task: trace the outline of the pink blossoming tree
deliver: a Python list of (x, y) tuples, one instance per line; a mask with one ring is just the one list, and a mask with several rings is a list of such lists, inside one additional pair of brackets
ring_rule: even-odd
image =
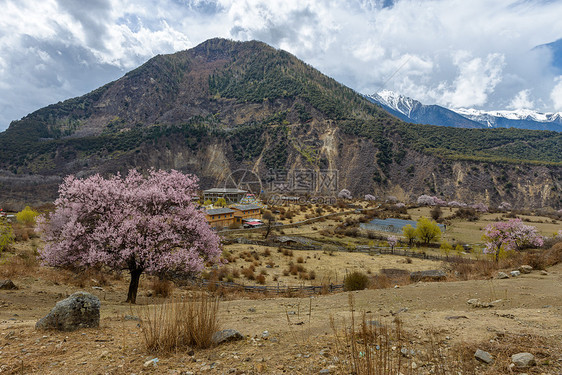
[(151, 170), (145, 177), (135, 170), (131, 170), (126, 177), (114, 176), (107, 179), (97, 175), (81, 180), (69, 175), (59, 187), (59, 197), (55, 202), (56, 209), (49, 216), (39, 218), (39, 228), (46, 244), (40, 254), (44, 263), (54, 266), (71, 266), (93, 267), (103, 265), (116, 269), (127, 269), (131, 276), (127, 302), (135, 303), (140, 277), (143, 272), (154, 274), (169, 272), (192, 274), (201, 271), (206, 261), (217, 262), (221, 253), (218, 235), (211, 230), (203, 214), (193, 203), (198, 185), (197, 177), (174, 171), (168, 172)]
[(490, 254), (494, 254), (496, 262), (499, 260), (499, 255), (501, 251), (520, 250), (526, 247), (537, 247), (543, 245), (543, 239), (538, 233), (535, 227), (523, 224), (521, 219), (512, 219), (506, 222), (496, 222), (488, 225), (484, 230), (483, 240), (486, 240), (484, 252)]
[(388, 237), (387, 240), (388, 245), (391, 247), (391, 252), (394, 253), (394, 247), (398, 244), (399, 240), (400, 239), (396, 236), (392, 235)]

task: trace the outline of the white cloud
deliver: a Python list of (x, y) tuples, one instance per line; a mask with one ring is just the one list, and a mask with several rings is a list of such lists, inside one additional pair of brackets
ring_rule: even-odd
[(528, 89), (524, 89), (526, 90), (521, 90), (512, 100), (509, 105), (510, 110), (511, 109), (532, 109), (534, 106), (534, 102), (529, 98), (530, 90)]
[(477, 57), (473, 58), (469, 52), (465, 51), (459, 51), (453, 54), (453, 64), (458, 67), (459, 73), (453, 84), (453, 90), (446, 90), (443, 94), (442, 99), (449, 105), (456, 108), (461, 107), (481, 106), (485, 104), (489, 95), (501, 80), (501, 75), (504, 64), (504, 56), (496, 53), (490, 54), (484, 58)]
[(337, 0), (91, 0), (78, 3), (72, 0), (0, 0), (3, 4), (0, 19), (0, 131), (11, 121), (40, 107), (73, 96), (80, 95), (116, 78), (155, 55), (190, 48), (211, 37), (224, 37), (242, 40), (257, 39), (288, 51), (343, 83), (363, 93), (370, 93), (383, 88), (394, 90), (427, 103), (457, 106), (478, 106), (484, 109), (497, 109), (518, 105), (533, 106), (544, 111), (561, 108), (560, 81), (554, 81), (558, 74), (550, 68), (548, 51), (532, 49), (538, 45), (562, 38), (562, 23), (558, 21), (562, 10), (562, 2), (550, 1), (490, 0), (424, 0)]
[(560, 76), (556, 78), (555, 83), (556, 83), (550, 94), (550, 97), (553, 103), (555, 111), (562, 111), (562, 76)]

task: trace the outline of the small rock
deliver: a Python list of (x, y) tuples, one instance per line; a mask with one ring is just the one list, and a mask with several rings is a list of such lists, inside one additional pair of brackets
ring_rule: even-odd
[(150, 366), (157, 367), (157, 364), (159, 360), (158, 358), (154, 358), (147, 361), (143, 364), (144, 367), (148, 367)]
[(401, 353), (404, 357), (408, 357), (409, 352), (407, 348), (403, 347), (400, 351)]
[(242, 340), (244, 337), (241, 333), (233, 329), (228, 329), (220, 331), (214, 333), (212, 337), (212, 342), (216, 345), (218, 345), (226, 342)]
[(6, 280), (0, 280), (0, 290), (16, 290), (19, 288), (12, 282), (13, 281), (8, 279)]
[(475, 358), (483, 362), (488, 364), (494, 361), (491, 355), (487, 352), (480, 349), (477, 349), (474, 355)]
[(534, 355), (530, 353), (524, 352), (512, 355), (511, 361), (514, 363), (516, 367), (527, 367), (531, 366), (536, 365), (536, 363)]
[(533, 269), (533, 267), (529, 265), (523, 265), (519, 267), (519, 271), (524, 274), (526, 274), (531, 273), (531, 272)]
[(327, 369), (323, 369), (319, 371), (319, 374), (330, 374), (332, 373), (330, 369), (326, 368)]
[(498, 272), (497, 276), (495, 277), (498, 279), (507, 279), (510, 277), (504, 272)]
[(249, 308), (248, 311), (254, 313), (252, 312), (256, 312), (256, 309), (252, 307), (253, 308)]
[(269, 337), (270, 334), (269, 333), (266, 329), (265, 331), (263, 331), (261, 336), (265, 339)]
[(521, 275), (521, 272), (517, 270), (513, 270), (515, 271), (511, 271), (510, 274), (513, 277), (517, 277)]
[(125, 315), (124, 318), (124, 320), (131, 321), (140, 321), (140, 318), (137, 316), (129, 315)]
[(445, 317), (446, 320), (450, 320), (463, 319), (468, 319), (468, 317), (463, 315), (458, 315), (456, 316), (449, 316)]
[(542, 275), (548, 275), (548, 272), (544, 270), (541, 270), (540, 273)]

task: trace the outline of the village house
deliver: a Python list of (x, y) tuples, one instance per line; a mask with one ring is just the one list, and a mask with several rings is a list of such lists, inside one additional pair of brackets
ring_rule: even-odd
[(261, 207), (257, 205), (253, 204), (235, 204), (229, 207), (234, 210), (234, 215), (237, 219), (237, 223), (242, 223), (243, 219), (261, 219)]
[(205, 211), (206, 218), (209, 223), (211, 227), (215, 228), (222, 227), (227, 227), (235, 223), (236, 219), (234, 215), (235, 211), (231, 209), (227, 208), (215, 208), (213, 209), (209, 209)]
[(219, 198), (224, 198), (227, 204), (236, 203), (240, 202), (241, 199), (245, 197), (248, 191), (235, 188), (214, 188), (208, 189), (203, 191), (203, 200), (206, 201), (216, 202)]

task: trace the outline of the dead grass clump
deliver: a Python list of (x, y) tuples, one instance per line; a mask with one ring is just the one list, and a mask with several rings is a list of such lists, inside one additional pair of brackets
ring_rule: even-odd
[(284, 255), (290, 257), (294, 256), (293, 255), (293, 251), (291, 250), (285, 249), (284, 248), (282, 252), (283, 254)]
[(11, 278), (19, 276), (31, 275), (35, 274), (39, 263), (36, 257), (29, 253), (21, 253), (16, 255), (10, 256), (4, 259), (0, 263), (0, 275), (5, 278)]
[(217, 298), (196, 293), (184, 296), (159, 305), (149, 306), (141, 311), (141, 327), (143, 339), (147, 349), (151, 352), (164, 353), (193, 348), (208, 348), (212, 346), (212, 336), (218, 329), (218, 312), (219, 302)]
[(265, 275), (261, 274), (256, 277), (256, 282), (259, 284), (264, 285), (266, 283), (266, 279)]
[[(360, 322), (356, 321), (353, 297), (350, 293), (349, 302), (351, 314), (351, 322), (343, 321), (344, 328), (338, 327), (334, 319), (330, 318), (332, 330), (335, 336), (336, 351), (345, 359), (338, 362), (338, 373), (346, 374), (367, 375), (377, 374), (394, 375), (402, 374), (409, 375), (421, 373), (418, 369), (413, 366), (413, 357), (409, 354), (411, 350), (411, 336), (403, 329), (401, 320), (396, 318), (391, 322), (383, 322), (375, 320), (368, 320), (364, 312)], [(441, 375), (462, 373), (463, 374), (475, 374), (461, 362), (452, 358), (455, 354), (446, 347), (434, 332), (427, 332), (427, 338), (430, 343), (424, 351), (423, 358), (415, 358), (416, 362), (424, 362), (424, 373), (429, 373)], [(467, 363), (474, 367), (473, 352), (472, 358), (468, 358)]]
[(452, 271), (456, 274), (459, 279), (463, 280), (478, 279), (484, 277), (490, 277), (497, 271), (500, 266), (495, 262), (487, 260), (482, 259), (474, 261), (472, 260), (460, 258), (456, 258), (455, 260), (449, 263)]
[(304, 263), (304, 258), (301, 256), (300, 255), (297, 259), (297, 263)]
[(165, 279), (155, 278), (152, 281), (150, 289), (151, 288), (154, 296), (160, 296), (165, 298), (169, 297), (172, 293), (173, 289), (173, 283), (170, 281)]
[(255, 278), (254, 269), (251, 267), (247, 268), (243, 268), (241, 272), (243, 276), (247, 278), (249, 280), (254, 280)]

